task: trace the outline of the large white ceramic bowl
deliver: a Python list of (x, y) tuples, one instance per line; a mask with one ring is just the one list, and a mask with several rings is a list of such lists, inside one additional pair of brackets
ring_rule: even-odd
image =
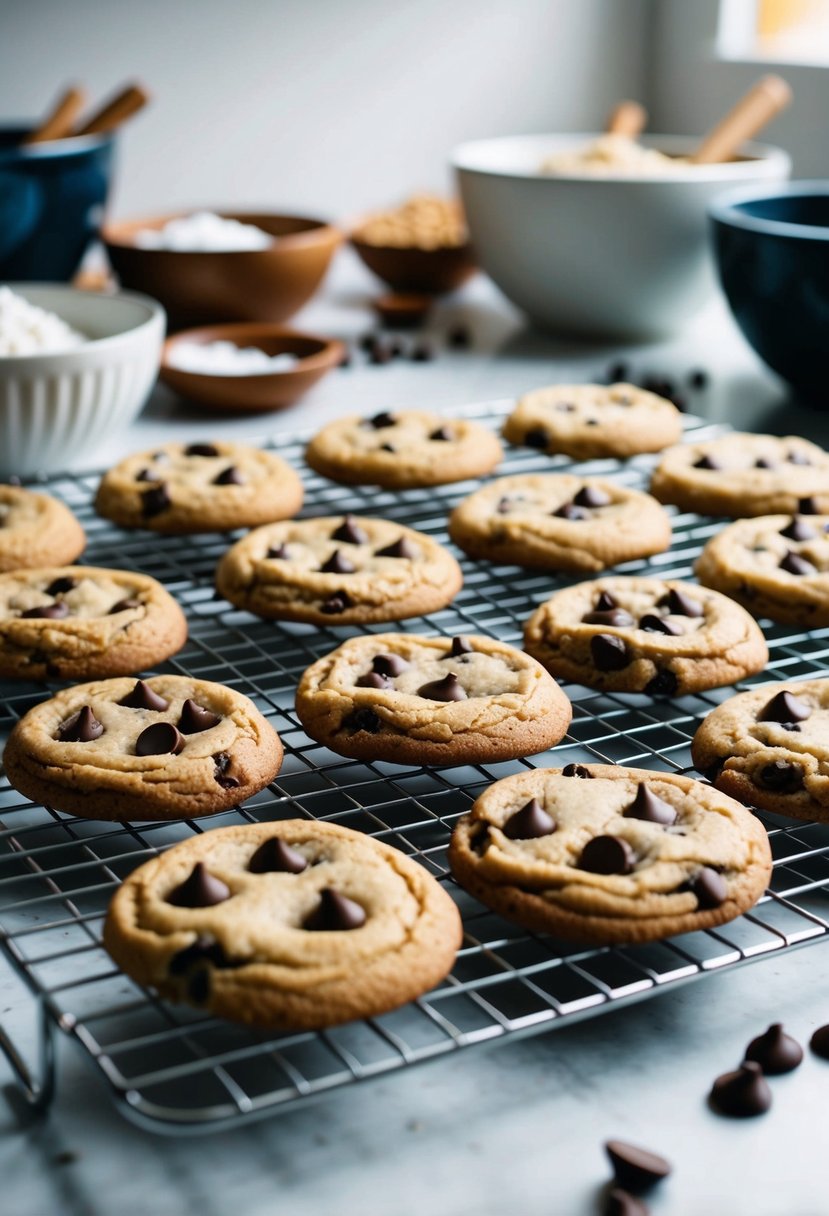
[[(506, 137), (466, 143), (454, 150), (453, 159), (477, 260), (510, 300), (542, 328), (560, 333), (627, 338), (657, 337), (674, 332), (708, 300), (716, 285), (707, 239), (706, 214), (709, 203), (723, 189), (743, 184), (781, 181), (789, 175), (791, 161), (784, 151), (757, 144), (745, 144), (742, 159), (720, 165), (674, 167), (669, 175), (642, 177), (579, 174), (551, 175), (538, 172), (543, 159), (555, 153), (578, 149), (598, 137), (594, 134)], [(696, 138), (652, 136), (641, 142), (671, 155), (688, 155), (700, 143)]]
[(0, 357), (0, 478), (15, 474), (22, 476), (93, 464), (96, 446), (106, 435), (123, 430), (137, 416), (155, 381), (159, 366), (166, 320), (163, 308), (149, 297), (128, 293), (112, 295), (88, 293), (64, 285), (12, 284), (11, 289), (32, 303), (54, 313), (91, 340), (65, 353)]

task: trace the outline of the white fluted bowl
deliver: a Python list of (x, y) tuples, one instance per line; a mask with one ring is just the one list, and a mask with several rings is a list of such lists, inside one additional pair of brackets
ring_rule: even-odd
[(90, 293), (64, 285), (16, 284), (8, 285), (29, 302), (54, 313), (90, 339), (84, 345), (63, 353), (0, 357), (0, 477), (29, 475), (94, 464), (96, 446), (108, 435), (125, 429), (137, 416), (155, 382), (159, 367), (166, 320), (163, 308), (148, 296), (124, 292), (113, 295)]

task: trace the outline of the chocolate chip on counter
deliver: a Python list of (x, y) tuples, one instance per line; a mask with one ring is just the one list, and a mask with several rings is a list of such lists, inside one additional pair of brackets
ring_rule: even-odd
[(800, 466), (811, 466), (812, 462), (808, 455), (797, 450), (793, 450), (787, 454), (786, 458), (789, 463)]
[(795, 723), (806, 720), (811, 716), (812, 711), (810, 707), (787, 690), (782, 690), (775, 695), (764, 707), (758, 715), (758, 721), (769, 721), (784, 724)]
[(192, 973), (187, 982), (187, 991), (189, 999), (195, 1004), (199, 1005), (207, 1003), (210, 993), (210, 976), (209, 971), (205, 968), (198, 968)]
[(544, 810), (537, 799), (533, 798), (518, 811), (509, 817), (504, 824), (502, 831), (511, 840), (522, 840), (540, 838), (554, 833), (557, 827), (555, 820)]
[(450, 650), (451, 657), (459, 657), (463, 655), (474, 653), (474, 649), (468, 638), (461, 636), (456, 636), (452, 638)]
[(197, 862), (186, 880), (167, 895), (166, 902), (178, 907), (193, 908), (213, 906), (223, 902), (231, 897), (231, 891), (224, 882), (210, 873), (203, 862)]
[(366, 420), (365, 425), (369, 426), (374, 429), (383, 429), (395, 426), (398, 420), (391, 414), (387, 412), (381, 412)]
[(588, 624), (619, 628), (633, 627), (635, 623), (634, 619), (626, 610), (617, 607), (604, 611), (592, 611), (584, 615), (581, 622)]
[(429, 439), (433, 441), (448, 442), (452, 441), (454, 438), (454, 434), (448, 426), (442, 425), (431, 433), (430, 432)]
[(463, 324), (459, 324), (452, 327), (448, 334), (448, 342), (451, 347), (456, 348), (465, 348), (469, 346), (471, 342), (471, 333), (468, 327)]
[(434, 357), (434, 353), (432, 347), (425, 343), (418, 343), (412, 349), (410, 356), (411, 361), (416, 362), (424, 362), (431, 361)]
[(592, 779), (593, 775), (585, 766), (574, 763), (570, 763), (563, 768), (561, 774), (563, 777), (584, 779)]
[(328, 615), (337, 615), (347, 610), (351, 605), (351, 601), (347, 594), (343, 591), (337, 591), (321, 603), (321, 611)]
[(670, 399), (675, 408), (682, 413), (686, 411), (687, 407), (687, 401), (685, 397), (675, 392), (671, 395)]
[(320, 571), (327, 573), (347, 574), (355, 572), (356, 566), (346, 557), (337, 549), (326, 562), (320, 566)]
[(614, 835), (600, 835), (589, 840), (585, 846), (577, 863), (580, 868), (593, 873), (608, 874), (626, 874), (631, 872), (636, 860), (632, 847), (624, 840)]
[(607, 672), (621, 670), (629, 664), (630, 658), (626, 644), (623, 639), (615, 635), (603, 634), (596, 634), (590, 640), (590, 649), (593, 662), (598, 671)]
[(61, 742), (90, 742), (102, 736), (105, 728), (96, 718), (90, 706), (84, 706), (79, 712), (72, 716), (59, 726), (57, 738)]
[(247, 867), (249, 871), (255, 873), (282, 872), (296, 874), (303, 872), (308, 866), (308, 861), (299, 851), (293, 848), (278, 836), (274, 836), (267, 839), (258, 847), (251, 857)]
[(387, 344), (387, 349), (391, 359), (396, 358), (401, 356), (404, 352), (404, 343), (398, 338), (391, 338)]
[(829, 1060), (829, 1025), (824, 1025), (815, 1030), (810, 1039), (809, 1047), (817, 1055), (823, 1059)]
[(678, 685), (678, 679), (674, 672), (668, 669), (660, 669), (652, 679), (648, 682), (643, 691), (650, 696), (671, 696), (677, 691)]
[(217, 475), (214, 479), (213, 485), (226, 486), (230, 485), (237, 486), (241, 486), (246, 484), (246, 480), (244, 476), (236, 467), (231, 465)]
[(659, 375), (648, 375), (642, 381), (642, 387), (646, 390), (667, 398), (670, 398), (675, 390), (675, 386), (672, 380), (665, 376)]
[(338, 367), (342, 369), (350, 368), (353, 362), (352, 355), (349, 349), (347, 347), (341, 356)]
[(650, 1209), (641, 1199), (630, 1194), (622, 1188), (614, 1187), (608, 1192), (603, 1216), (650, 1216)]
[(387, 689), (391, 687), (391, 682), (388, 676), (376, 671), (371, 671), (358, 678), (356, 682), (356, 687), (364, 687), (382, 690)]
[(698, 390), (702, 390), (707, 387), (709, 381), (709, 377), (707, 372), (701, 369), (696, 369), (691, 372), (688, 378), (688, 382), (691, 388)]
[(344, 518), (342, 524), (337, 527), (331, 535), (331, 539), (345, 543), (359, 545), (368, 543), (368, 535), (351, 514), (347, 514)]
[(584, 508), (577, 506), (573, 502), (569, 502), (564, 504), (552, 513), (555, 517), (562, 518), (573, 521), (583, 521), (590, 518), (587, 512)]
[(169, 703), (152, 689), (145, 681), (138, 680), (129, 694), (121, 700), (118, 704), (125, 707), (136, 709), (150, 710), (160, 712), (165, 710), (169, 707)]
[(427, 683), (418, 689), (417, 694), (425, 699), (447, 702), (461, 701), (467, 699), (467, 694), (454, 673), (448, 673), (444, 678)]
[(401, 536), (398, 540), (387, 546), (375, 551), (375, 556), (387, 557), (391, 558), (413, 560), (418, 557), (418, 551), (409, 539), (405, 536)]
[(544, 450), (548, 447), (549, 437), (547, 431), (542, 427), (534, 427), (527, 431), (524, 437), (524, 441), (525, 445), (538, 449)]
[(606, 379), (611, 383), (626, 382), (630, 374), (629, 365), (623, 361), (617, 361), (609, 366), (606, 373)]
[(767, 1111), (771, 1105), (772, 1098), (771, 1091), (763, 1075), (760, 1065), (753, 1061), (744, 1061), (737, 1070), (723, 1074), (714, 1081), (710, 1095), (711, 1103), (719, 1112), (736, 1117), (754, 1117)]
[(239, 787), (240, 783), (239, 779), (234, 776), (230, 775), (227, 771), (231, 763), (231, 758), (226, 751), (213, 755), (214, 767), (214, 779), (223, 789), (230, 789)]
[(158, 722), (144, 729), (138, 736), (135, 746), (135, 754), (139, 756), (178, 754), (182, 749), (185, 742), (184, 738), (176, 726), (168, 722)]
[(784, 558), (779, 563), (779, 568), (797, 576), (803, 576), (812, 575), (817, 573), (817, 569), (813, 564), (796, 553), (792, 551), (788, 551)]
[(810, 496), (799, 499), (798, 504), (798, 513), (802, 515), (811, 515), (820, 514), (821, 512), (815, 497)]
[(45, 594), (56, 596), (68, 593), (75, 588), (77, 584), (74, 578), (66, 576), (67, 577), (59, 577), (53, 580), (45, 590)]
[(220, 455), (219, 451), (214, 445), (206, 443), (194, 443), (186, 447), (184, 454), (189, 457), (215, 457)]
[(758, 469), (772, 470), (777, 468), (777, 464), (769, 458), (759, 457), (754, 461), (754, 467)]
[(20, 619), (45, 619), (54, 620), (65, 619), (71, 614), (68, 605), (63, 601), (58, 601), (52, 604), (36, 607), (23, 611), (20, 615)]
[(157, 485), (143, 493), (141, 501), (142, 514), (149, 518), (160, 514), (171, 506), (171, 501), (167, 484), (160, 481)]
[(590, 508), (600, 508), (608, 505), (611, 501), (611, 497), (600, 487), (593, 485), (585, 485), (575, 495), (573, 501), (576, 506)]
[(116, 603), (109, 611), (108, 615), (112, 615), (123, 611), (136, 609), (141, 607), (141, 601), (133, 597), (128, 597)]
[(693, 467), (699, 469), (712, 471), (721, 469), (722, 465), (712, 456), (708, 454), (703, 454), (698, 460), (693, 463)]
[(192, 944), (171, 957), (168, 966), (169, 975), (175, 976), (184, 975), (200, 963), (208, 963), (219, 968), (227, 968), (230, 964), (221, 945), (212, 936), (204, 934), (198, 936)]
[(777, 760), (766, 765), (760, 770), (759, 779), (763, 787), (771, 791), (787, 794), (803, 787), (803, 771), (801, 767), (785, 760)]
[(378, 341), (372, 348), (369, 353), (369, 363), (376, 365), (384, 365), (392, 361), (393, 353), (389, 346)]
[(759, 1063), (765, 1075), (780, 1075), (792, 1071), (799, 1066), (803, 1058), (803, 1049), (795, 1039), (785, 1033), (781, 1023), (774, 1023), (768, 1027), (767, 1031), (750, 1042), (745, 1053), (745, 1059)]
[(815, 538), (817, 535), (816, 531), (799, 516), (793, 516), (789, 524), (784, 528), (780, 530), (780, 534), (786, 538), (799, 542)]
[(188, 698), (183, 704), (178, 727), (182, 734), (187, 735), (200, 733), (217, 725), (222, 721), (222, 717), (198, 704), (192, 699)]
[(158, 482), (160, 479), (160, 475), (154, 470), (148, 467), (139, 471), (135, 478), (136, 482)]
[(360, 708), (352, 713), (343, 723), (345, 727), (353, 731), (374, 734), (378, 733), (382, 727), (382, 721), (372, 709)]
[(277, 546), (271, 547), (267, 550), (266, 557), (268, 559), (277, 559), (284, 560), (289, 558), (287, 544), (281, 543)]
[(358, 345), (361, 350), (367, 353), (371, 351), (379, 339), (379, 335), (370, 332), (363, 335), (359, 340)]
[(688, 595), (683, 591), (672, 587), (667, 593), (658, 600), (658, 607), (667, 607), (670, 615), (680, 615), (695, 618), (704, 616), (704, 607), (694, 598)]
[(393, 654), (378, 654), (373, 660), (372, 666), (374, 671), (382, 675), (392, 677), (396, 677), (409, 667), (409, 663), (400, 656)]
[(634, 800), (623, 812), (624, 817), (633, 818), (666, 826), (670, 826), (676, 823), (678, 814), (675, 808), (655, 794), (644, 782), (640, 782)]
[(357, 929), (366, 923), (366, 913), (361, 905), (331, 888), (324, 888), (320, 893), (320, 904), (304, 926), (305, 929), (313, 931), (344, 931)]
[(682, 634), (682, 629), (668, 619), (660, 617), (652, 613), (644, 615), (638, 622), (638, 628), (644, 631), (661, 633), (671, 636), (678, 636)]
[(727, 884), (723, 876), (711, 867), (704, 866), (688, 881), (687, 888), (696, 896), (699, 909), (711, 909), (721, 906), (726, 900), (728, 893)]
[(610, 592), (602, 590), (595, 604), (595, 611), (609, 611), (619, 606), (618, 602)]
[(673, 1167), (664, 1157), (645, 1149), (614, 1139), (606, 1142), (604, 1146), (612, 1167), (615, 1181), (624, 1189), (636, 1193), (646, 1190), (670, 1175)]

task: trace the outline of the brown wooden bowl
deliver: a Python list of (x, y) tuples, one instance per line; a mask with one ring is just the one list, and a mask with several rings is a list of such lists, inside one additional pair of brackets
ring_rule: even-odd
[[(339, 365), (345, 353), (345, 345), (341, 342), (270, 324), (238, 323), (202, 327), (179, 332), (164, 343), (159, 379), (182, 397), (212, 409), (239, 412), (266, 412), (286, 408), (297, 401), (329, 371)], [(270, 355), (288, 352), (297, 355), (301, 361), (292, 369), (253, 375), (226, 375), (195, 373), (171, 366), (168, 361), (169, 352), (179, 342), (207, 343), (218, 340), (230, 341), (239, 346), (256, 346)]]
[(445, 294), (457, 289), (475, 272), (476, 268), (471, 245), (445, 247), (429, 250), (412, 247), (379, 246), (364, 242), (352, 235), (350, 243), (366, 266), (376, 275), (396, 291), (403, 292), (411, 291), (433, 295)]
[(284, 321), (300, 309), (316, 291), (344, 234), (321, 220), (273, 214), (219, 212), (223, 217), (254, 225), (279, 239), (272, 248), (226, 252), (188, 252), (142, 248), (133, 243), (136, 232), (143, 228), (159, 229), (170, 220), (188, 212), (107, 224), (101, 234), (109, 259), (123, 287), (143, 292), (162, 302), (167, 312), (171, 328), (221, 321)]

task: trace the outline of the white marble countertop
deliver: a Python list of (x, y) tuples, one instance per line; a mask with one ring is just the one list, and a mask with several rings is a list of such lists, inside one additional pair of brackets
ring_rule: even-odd
[[(597, 1191), (609, 1175), (600, 1144), (608, 1137), (622, 1137), (665, 1153), (675, 1165), (675, 1175), (650, 1200), (654, 1216), (825, 1216), (829, 1209), (823, 1181), (824, 1121), (829, 1065), (808, 1054), (799, 1071), (773, 1082), (774, 1104), (767, 1116), (743, 1122), (723, 1120), (709, 1111), (704, 1098), (714, 1076), (736, 1065), (748, 1040), (778, 1019), (804, 1044), (815, 1027), (829, 1021), (829, 979), (823, 942), (695, 983), (538, 1038), (460, 1053), (323, 1097), (313, 1105), (243, 1129), (202, 1139), (160, 1139), (123, 1122), (71, 1043), (59, 1044), (57, 1098), (47, 1118), (20, 1123), (13, 1104), (0, 1103), (0, 1209), (21, 1216), (141, 1216), (170, 1213), (315, 1216), (336, 1212), (340, 1216), (504, 1216), (587, 1216), (600, 1210)], [(711, 373), (711, 388), (688, 397), (695, 412), (745, 428), (829, 438), (826, 417), (796, 408), (748, 350), (722, 306), (716, 305), (677, 341), (621, 350), (552, 340), (529, 330), (482, 278), (437, 310), (432, 328), (436, 336), (462, 320), (474, 333), (470, 350), (440, 352), (434, 363), (369, 366), (362, 361), (330, 375), (299, 406), (283, 414), (235, 419), (201, 416), (159, 389), (138, 422), (125, 434), (109, 435), (83, 465), (97, 468), (131, 450), (182, 437), (253, 437), (316, 426), (339, 413), (413, 405), (447, 409), (473, 401), (508, 397), (549, 380), (584, 380), (622, 357), (639, 373), (653, 371), (679, 378), (697, 366)], [(373, 327), (365, 306), (371, 285), (343, 256), (322, 297), (294, 321), (300, 327), (352, 338)], [(18, 981), (0, 961), (0, 1019), (16, 1038), (27, 1040), (33, 1005)], [(10, 1082), (9, 1069), (0, 1059), (0, 1084)]]

